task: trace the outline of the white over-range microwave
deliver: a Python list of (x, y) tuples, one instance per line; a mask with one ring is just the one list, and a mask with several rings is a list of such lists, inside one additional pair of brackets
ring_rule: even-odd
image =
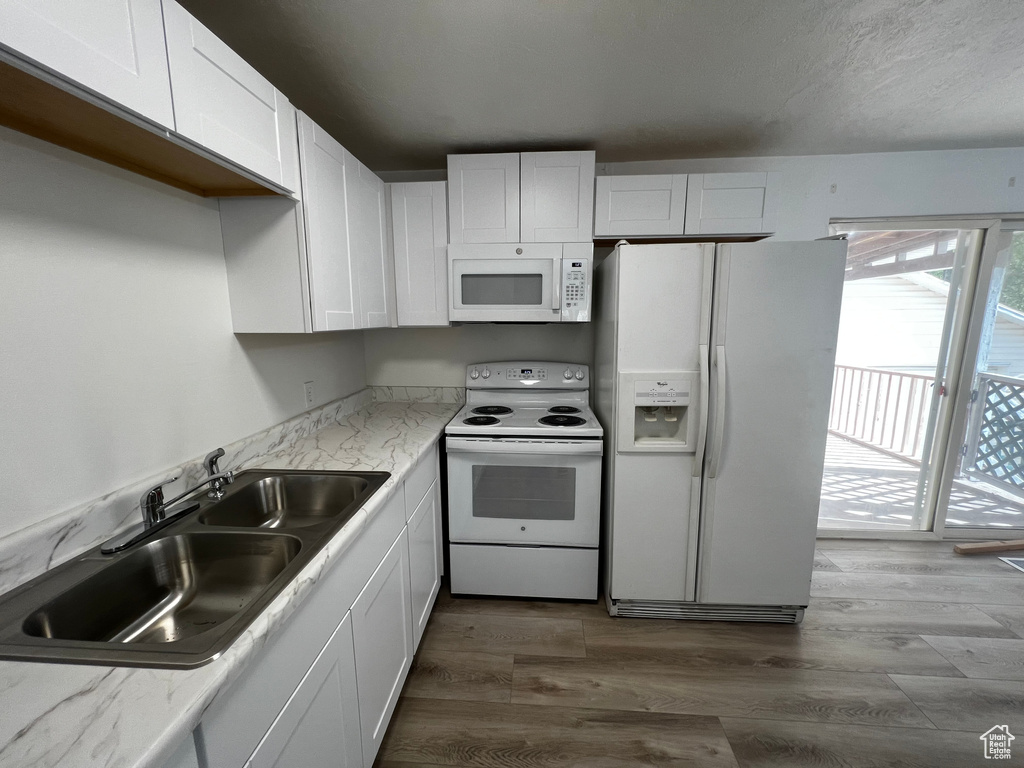
[(465, 322), (589, 322), (591, 318), (593, 243), (512, 243), (508, 244), (453, 244), (448, 246), (450, 321)]

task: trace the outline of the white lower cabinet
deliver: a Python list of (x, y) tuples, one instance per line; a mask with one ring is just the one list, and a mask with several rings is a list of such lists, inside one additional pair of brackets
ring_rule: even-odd
[(397, 702), (412, 660), (413, 652), (409, 579), (408, 534), (403, 530), (353, 605), (352, 616), (357, 675), (357, 684), (364, 764), (367, 768), (372, 765)]
[(194, 734), (194, 748), (185, 744), (166, 768), (191, 768), (197, 758), (199, 768), (369, 768), (373, 763), (398, 700), (440, 582), (440, 504), (437, 449), (432, 447), (340, 558), (233, 685), (211, 704)]
[(246, 768), (362, 768), (363, 758), (359, 724), (358, 701), (356, 694), (356, 670), (353, 644), (351, 615), (347, 614), (274, 723), (248, 762)]
[(414, 645), (418, 646), (440, 587), (441, 561), (440, 482), (436, 479), (423, 497), (408, 523), (412, 620)]

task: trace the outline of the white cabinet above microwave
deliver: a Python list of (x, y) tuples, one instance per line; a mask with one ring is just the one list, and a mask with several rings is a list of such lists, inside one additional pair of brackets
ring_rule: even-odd
[(449, 242), (455, 244), (471, 243), (590, 242), (593, 238), (593, 213), (595, 154), (591, 151), (448, 155)]
[(587, 243), (534, 243), (450, 245), (448, 249), (449, 295), (449, 319), (454, 322), (588, 322), (590, 318), (593, 265), (593, 242)]

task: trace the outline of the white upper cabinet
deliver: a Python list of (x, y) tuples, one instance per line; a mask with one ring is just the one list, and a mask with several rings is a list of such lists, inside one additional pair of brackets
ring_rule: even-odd
[(385, 185), (376, 175), (346, 150), (345, 169), (349, 235), (349, 245), (358, 296), (359, 314), (359, 327), (366, 328), (387, 327), (390, 323), (388, 312), (388, 252), (385, 215)]
[(520, 229), (520, 202), (519, 153), (498, 154), (448, 155), (448, 175), (450, 243), (505, 243), (518, 241)]
[(312, 308), (312, 331), (350, 330), (360, 327), (359, 296), (349, 250), (349, 216), (346, 189), (346, 161), (350, 156), (343, 147), (307, 116), (299, 113), (299, 139), (303, 205), (305, 209), (306, 252)]
[(520, 154), (520, 242), (586, 242), (593, 239), (593, 205), (595, 174), (595, 152), (541, 152)]
[(764, 172), (691, 174), (688, 181), (685, 223), (685, 233), (695, 235), (712, 234), (773, 232), (776, 225), (775, 199), (772, 193), (772, 186), (776, 174)]
[(448, 155), (449, 242), (455, 244), (538, 242), (590, 242), (593, 238), (593, 191), (595, 161), (593, 152), (543, 152), (463, 155)]
[(286, 146), (293, 135), (294, 109), (280, 91), (173, 0), (164, 0), (163, 7), (177, 132), (242, 167), (292, 192), (297, 189), (296, 169), (287, 163), (290, 156)]
[(395, 265), (397, 320), (399, 326), (448, 326), (447, 229), (446, 182), (391, 183), (390, 188), (391, 218)]
[(64, 0), (3, 0), (0, 4), (0, 46), (5, 52), (40, 66), (168, 129), (175, 128), (160, 0), (93, 0), (87, 3)]
[(684, 233), (684, 218), (686, 210), (687, 176), (683, 174), (667, 174), (665, 175), (603, 176), (597, 178), (594, 214), (594, 233), (596, 237), (661, 236), (680, 235)]

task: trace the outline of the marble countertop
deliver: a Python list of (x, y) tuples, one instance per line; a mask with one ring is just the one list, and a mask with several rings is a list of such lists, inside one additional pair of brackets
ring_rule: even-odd
[(392, 476), (249, 627), (217, 660), (194, 670), (169, 670), (0, 661), (0, 768), (107, 766), (122, 768), (159, 768), (198, 724), (207, 708), (236, 678), (283, 622), (287, 619), (395, 491), (460, 406), (446, 403), (375, 402), (322, 428), (282, 450), (256, 458), (242, 468), (349, 470), (378, 470), (391, 472)]

